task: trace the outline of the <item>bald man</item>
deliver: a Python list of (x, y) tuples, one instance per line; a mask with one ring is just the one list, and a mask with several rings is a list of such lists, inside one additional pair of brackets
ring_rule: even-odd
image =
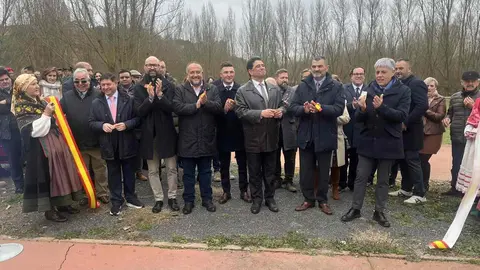
[(196, 169), (198, 168), (200, 191), (202, 199), (202, 205), (208, 212), (215, 212), (216, 208), (212, 200), (211, 176), (212, 174), (211, 166), (213, 156), (217, 153), (216, 142), (216, 115), (224, 114), (219, 94), (216, 86), (209, 84), (203, 80), (203, 68), (197, 63), (189, 63), (186, 68), (187, 78), (185, 83), (178, 86), (175, 92), (174, 103), (175, 112), (179, 118), (179, 131), (178, 154), (181, 158), (184, 173), (183, 177), (184, 187), (183, 197), (185, 205), (182, 211), (185, 214), (190, 214), (194, 208), (195, 198)]
[(141, 158), (147, 160), (149, 172), (149, 180), (155, 199), (155, 203), (152, 212), (157, 213), (161, 212), (164, 202), (164, 193), (160, 179), (161, 175), (161, 159), (165, 160), (167, 180), (168, 184), (168, 205), (172, 211), (179, 211), (179, 207), (176, 200), (177, 190), (177, 160), (176, 155), (177, 133), (174, 126), (173, 117), (173, 106), (172, 104), (175, 88), (163, 75), (161, 71), (161, 62), (157, 57), (151, 56), (145, 60), (144, 70), (145, 74), (143, 80), (136, 84), (134, 91), (134, 96), (135, 104), (138, 110), (138, 116), (142, 118), (140, 145), (139, 154)]
[[(90, 83), (92, 87), (96, 90), (100, 90), (98, 81), (96, 80), (94, 76), (93, 77), (94, 73), (92, 66), (87, 62), (79, 62), (75, 64), (74, 69), (78, 69), (82, 68), (87, 70), (90, 78), (91, 78)], [(62, 88), (63, 93), (65, 93), (76, 88), (74, 86), (74, 81), (73, 77), (72, 77), (64, 81)]]

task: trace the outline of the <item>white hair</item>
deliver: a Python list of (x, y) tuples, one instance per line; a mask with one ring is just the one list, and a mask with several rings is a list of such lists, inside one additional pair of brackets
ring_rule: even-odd
[(73, 78), (75, 78), (77, 74), (84, 73), (87, 75), (88, 79), (90, 79), (90, 76), (88, 71), (86, 70), (88, 69), (82, 68), (77, 68), (74, 72), (73, 74)]
[(382, 58), (377, 60), (374, 66), (374, 68), (382, 67), (387, 68), (393, 70), (395, 70), (395, 61), (393, 59), (389, 58)]

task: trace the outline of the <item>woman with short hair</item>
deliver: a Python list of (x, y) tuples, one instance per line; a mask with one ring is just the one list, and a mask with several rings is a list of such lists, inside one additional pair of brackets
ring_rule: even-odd
[(430, 168), (429, 160), (433, 154), (437, 154), (441, 146), (443, 134), (445, 132), (445, 128), (442, 123), (442, 121), (446, 114), (446, 99), (438, 93), (438, 81), (434, 78), (430, 77), (424, 80), (424, 81), (428, 88), (428, 99), (429, 107), (424, 116), (424, 146), (420, 153), (420, 157), (423, 174), (423, 178), (425, 190), (429, 190)]

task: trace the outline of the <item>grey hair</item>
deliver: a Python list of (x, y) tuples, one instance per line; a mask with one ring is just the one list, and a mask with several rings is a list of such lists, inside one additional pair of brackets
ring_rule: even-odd
[(73, 76), (73, 78), (75, 78), (77, 74), (82, 73), (88, 74), (87, 75), (88, 79), (90, 79), (90, 76), (88, 71), (86, 70), (88, 69), (82, 68), (78, 68), (74, 71)]
[(382, 67), (392, 69), (390, 70), (395, 70), (395, 61), (393, 59), (389, 58), (382, 58), (377, 60), (374, 66), (374, 68)]

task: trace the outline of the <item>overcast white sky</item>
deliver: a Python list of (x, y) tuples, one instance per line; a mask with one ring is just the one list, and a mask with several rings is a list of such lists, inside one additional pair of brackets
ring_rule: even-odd
[[(215, 9), (216, 15), (221, 18), (226, 17), (228, 12), (228, 8), (231, 7), (235, 13), (237, 22), (241, 22), (242, 14), (242, 5), (245, 0), (185, 0), (185, 8), (190, 9), (195, 12), (201, 12), (202, 6), (210, 1), (212, 3)], [(306, 4), (310, 5), (314, 0), (295, 0)], [(270, 0), (273, 6), (280, 0)], [(266, 0), (261, 0), (264, 1)]]

